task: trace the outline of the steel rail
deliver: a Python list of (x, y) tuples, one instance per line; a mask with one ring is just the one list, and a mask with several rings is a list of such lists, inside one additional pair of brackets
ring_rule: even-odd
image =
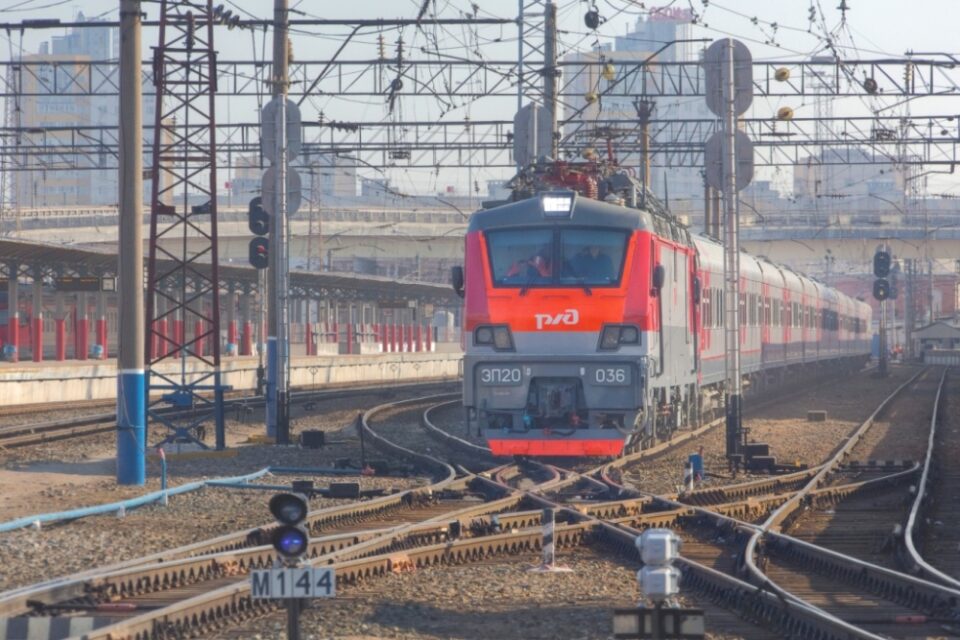
[[(819, 486), (830, 472), (839, 465), (873, 425), (880, 414), (911, 385), (929, 370), (923, 369), (895, 389), (859, 427), (849, 439), (805, 486), (771, 514), (762, 525), (755, 527), (745, 547), (743, 561), (749, 578), (761, 588), (771, 591), (784, 600), (809, 606), (821, 612), (823, 616), (842, 622), (830, 613), (802, 600), (771, 580), (755, 562), (760, 539), (767, 539), (766, 549), (778, 551), (810, 566), (828, 564), (868, 591), (879, 592), (887, 599), (896, 602), (905, 602), (909, 607), (933, 610), (952, 610), (960, 601), (960, 591), (879, 566), (793, 537), (776, 530), (801, 506), (803, 501)], [(856, 626), (858, 637), (871, 638), (880, 637)]]
[(935, 452), (935, 441), (942, 399), (949, 369), (945, 369), (941, 378), (934, 404), (933, 414), (931, 418), (927, 449), (918, 488), (911, 507), (904, 531), (904, 543), (908, 556), (912, 562), (915, 570), (925, 577), (941, 582), (955, 589), (960, 590), (960, 580), (943, 572), (935, 567), (925, 559), (918, 549), (914, 539), (914, 535), (920, 524), (919, 515), (929, 492), (930, 471)]
[[(72, 419), (53, 421), (43, 423), (0, 427), (0, 450), (106, 432), (115, 429), (116, 413), (104, 413), (85, 416)], [(401, 391), (412, 388), (436, 386), (454, 381), (439, 379), (421, 383), (356, 387), (297, 391), (291, 394), (291, 401), (322, 401), (346, 398), (374, 392), (393, 391)], [(225, 408), (260, 407), (265, 402), (262, 396), (251, 395), (224, 400)], [(182, 410), (171, 408), (160, 412), (167, 413), (175, 413)]]
[[(487, 554), (537, 549), (542, 534), (538, 529), (531, 532), (515, 528), (521, 524), (529, 526), (539, 521), (539, 511), (497, 517), (500, 523), (511, 527), (511, 533), (486, 536), (482, 539), (448, 541), (426, 547), (397, 550), (399, 532), (393, 531), (312, 559), (309, 564), (334, 563), (338, 582), (351, 582), (408, 566), (425, 566), (437, 563), (466, 561), (483, 557)], [(85, 637), (92, 638), (152, 638), (159, 628), (174, 628), (182, 629), (215, 620), (232, 613), (267, 609), (269, 605), (249, 600), (249, 583), (245, 581), (218, 589), (98, 630)], [(376, 433), (369, 425), (369, 417), (383, 411), (449, 396), (429, 396), (378, 405), (364, 414), (358, 426), (377, 448), (410, 458), (437, 469), (442, 478), (437, 484), (451, 483), (456, 473), (449, 464), (390, 441)], [(451, 516), (495, 510), (517, 504), (522, 496), (512, 491), (511, 495), (495, 504), (488, 503), (434, 518), (445, 522), (438, 527), (419, 523), (405, 528), (408, 532), (426, 529), (434, 535), (446, 535)], [(581, 541), (585, 527), (563, 526), (558, 529), (557, 541), (562, 544)], [(354, 557), (371, 554), (378, 554), (367, 558)]]
[[(842, 621), (822, 616), (820, 611), (801, 602), (786, 603), (775, 594), (757, 588), (753, 585), (689, 559), (681, 557), (680, 564), (686, 586), (695, 588), (712, 600), (748, 619), (768, 627), (775, 627), (803, 637), (815, 637), (821, 640), (847, 640), (857, 636), (855, 627)], [(634, 542), (644, 529), (651, 527), (678, 527), (684, 520), (704, 510), (688, 505), (679, 505), (671, 512), (638, 513), (615, 517), (607, 512), (576, 509), (527, 491), (528, 496), (544, 505), (569, 514), (573, 519), (598, 526), (602, 537), (612, 542), (620, 553), (637, 562), (640, 558)], [(705, 512), (725, 523), (728, 530), (737, 530), (750, 525), (712, 512)], [(633, 504), (639, 510), (651, 503), (651, 498), (641, 498)], [(496, 483), (493, 479), (483, 479), (487, 482)]]

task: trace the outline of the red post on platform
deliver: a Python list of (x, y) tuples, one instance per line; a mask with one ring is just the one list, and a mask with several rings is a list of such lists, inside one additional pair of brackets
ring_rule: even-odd
[(243, 328), (242, 341), (239, 347), (239, 351), (240, 355), (248, 356), (253, 354), (253, 323), (248, 321), (244, 323)]
[(102, 347), (101, 359), (106, 359), (108, 356), (108, 326), (106, 318), (100, 317), (97, 322), (97, 343)]
[(393, 323), (389, 326), (390, 330), (390, 351), (395, 352), (399, 351), (399, 324)]
[(19, 349), (20, 345), (19, 336), (19, 314), (15, 312), (10, 315), (8, 322), (8, 337), (7, 344), (11, 345), (16, 350), (10, 355), (10, 359), (13, 363), (19, 361)]
[(227, 343), (235, 345), (239, 353), (239, 346), (237, 342), (237, 321), (233, 320), (228, 323), (227, 330)]
[(82, 314), (77, 320), (76, 351), (75, 356), (77, 360), (87, 360), (89, 349), (89, 321), (84, 311), (79, 309), (78, 313)]
[(66, 333), (65, 318), (59, 317), (55, 319), (55, 340), (56, 360), (61, 362), (66, 360)]
[[(184, 321), (180, 319), (173, 319), (173, 338), (174, 344), (179, 345), (183, 344), (184, 334)], [(174, 348), (172, 353), (173, 357), (181, 357), (180, 349)]]
[(425, 345), (426, 351), (431, 352), (433, 351), (432, 336), (433, 331), (432, 327), (428, 324), (425, 331), (426, 337)]
[(205, 340), (203, 336), (204, 332), (204, 324), (202, 320), (196, 320), (194, 327), (194, 349), (196, 354), (200, 356), (204, 356)]
[(43, 321), (42, 314), (35, 314), (32, 321), (32, 339), (31, 343), (32, 347), (32, 358), (34, 362), (43, 362)]

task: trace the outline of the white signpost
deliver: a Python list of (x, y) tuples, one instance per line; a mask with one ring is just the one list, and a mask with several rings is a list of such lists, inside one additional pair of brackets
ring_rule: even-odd
[(335, 572), (332, 568), (304, 567), (285, 567), (271, 569), (251, 571), (251, 598), (256, 599), (290, 599), (331, 598), (336, 596)]

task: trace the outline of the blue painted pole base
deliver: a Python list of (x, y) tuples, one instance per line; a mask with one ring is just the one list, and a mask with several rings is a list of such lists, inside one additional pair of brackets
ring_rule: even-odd
[(121, 485), (145, 485), (146, 468), (145, 463), (146, 421), (145, 400), (145, 391), (146, 385), (144, 371), (118, 371), (117, 416), (117, 482)]

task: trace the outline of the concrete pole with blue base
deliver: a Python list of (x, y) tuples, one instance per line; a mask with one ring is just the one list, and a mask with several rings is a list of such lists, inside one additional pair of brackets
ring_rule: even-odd
[(146, 394), (144, 353), (145, 347), (145, 332), (142, 221), (143, 184), (142, 175), (142, 130), (141, 45), (141, 0), (120, 0), (120, 43), (119, 198), (118, 297), (119, 317), (117, 412), (117, 483), (124, 485), (141, 485), (145, 484)]

